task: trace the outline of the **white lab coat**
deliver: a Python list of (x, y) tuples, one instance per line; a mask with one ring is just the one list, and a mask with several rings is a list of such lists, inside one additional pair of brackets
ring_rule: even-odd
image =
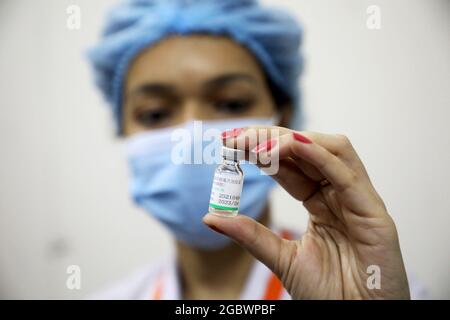
[[(88, 298), (91, 299), (103, 299), (114, 300), (118, 299), (147, 300), (155, 299), (172, 300), (177, 300), (181, 299), (180, 284), (176, 269), (175, 257), (171, 256), (166, 259), (156, 266), (144, 268), (126, 279)], [(255, 261), (251, 269), (250, 273), (240, 297), (241, 300), (260, 300), (264, 298), (270, 285), (271, 279), (273, 275), (268, 268), (259, 261)], [(290, 299), (289, 295), (283, 287), (280, 295), (280, 299)]]
[[(89, 299), (112, 300), (124, 299), (125, 300), (149, 300), (154, 299), (173, 300), (177, 300), (181, 299), (180, 281), (177, 272), (176, 255), (173, 253), (155, 265), (147, 266), (135, 272), (130, 276), (123, 280), (87, 298)], [(263, 264), (259, 261), (255, 260), (240, 296), (240, 300), (255, 300), (272, 299), (289, 300), (291, 298), (287, 291), (281, 287), (277, 288), (273, 273)], [(408, 275), (412, 299), (425, 299), (429, 297), (423, 287), (417, 283), (410, 274)]]

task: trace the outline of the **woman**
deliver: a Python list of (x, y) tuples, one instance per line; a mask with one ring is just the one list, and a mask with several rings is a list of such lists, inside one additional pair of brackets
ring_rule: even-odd
[[(300, 124), (298, 82), (301, 66), (299, 51), (301, 30), (291, 18), (283, 13), (261, 7), (256, 1), (235, 0), (157, 1), (128, 1), (110, 12), (102, 41), (89, 54), (99, 86), (112, 106), (119, 133), (126, 138), (131, 174), (131, 194), (136, 203), (160, 221), (171, 231), (176, 241), (176, 257), (160, 267), (145, 271), (97, 298), (154, 299), (327, 299), (366, 299), (377, 298), (410, 299), (410, 293), (395, 226), (382, 200), (372, 186), (363, 164), (345, 136), (296, 131), (288, 128)], [(234, 218), (223, 218), (206, 213), (214, 165), (173, 164), (173, 130), (184, 129), (189, 135), (195, 131), (196, 120), (201, 120), (204, 127), (222, 130), (223, 144), (248, 151), (270, 161), (273, 154), (279, 155), (279, 168), (272, 178), (260, 174), (256, 166), (247, 164), (240, 210), (241, 214)], [(291, 232), (270, 230), (270, 208), (266, 200), (275, 180), (310, 212), (310, 222), (307, 230), (301, 237)], [(265, 139), (247, 139), (255, 132), (259, 133), (268, 129), (277, 129), (276, 133)], [(371, 270), (379, 271), (381, 288), (368, 285)]]

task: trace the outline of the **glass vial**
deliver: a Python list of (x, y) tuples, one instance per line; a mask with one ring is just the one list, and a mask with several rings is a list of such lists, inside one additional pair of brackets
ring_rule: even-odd
[(212, 188), (209, 206), (209, 211), (210, 213), (222, 216), (235, 216), (238, 214), (241, 195), (244, 178), (243, 172), (239, 164), (240, 161), (244, 160), (245, 154), (243, 151), (226, 147), (222, 147), (221, 153), (223, 160), (222, 162), (215, 171)]

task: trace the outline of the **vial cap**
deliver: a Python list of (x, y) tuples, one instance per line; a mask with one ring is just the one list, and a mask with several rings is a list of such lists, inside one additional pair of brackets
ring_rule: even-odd
[(245, 152), (241, 150), (231, 148), (223, 146), (221, 150), (221, 154), (224, 159), (238, 161), (245, 160)]

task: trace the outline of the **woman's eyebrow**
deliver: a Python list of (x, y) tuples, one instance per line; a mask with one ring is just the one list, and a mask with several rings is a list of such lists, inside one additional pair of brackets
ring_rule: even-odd
[(152, 95), (167, 96), (171, 96), (169, 97), (175, 96), (176, 92), (176, 90), (174, 86), (168, 84), (160, 83), (144, 83), (131, 91), (128, 95), (128, 97), (131, 97), (139, 94)]
[[(129, 93), (128, 93), (126, 98), (130, 98), (139, 94), (150, 95), (155, 95), (172, 97), (176, 96), (176, 90), (175, 86), (169, 84), (156, 82), (154, 83), (145, 83), (138, 86)], [(257, 82), (256, 78), (248, 74), (244, 73), (228, 73), (216, 77), (206, 81), (202, 86), (205, 89), (209, 90), (218, 88), (234, 82), (240, 81), (244, 81), (253, 84)]]
[(220, 87), (236, 81), (244, 81), (252, 84), (256, 84), (256, 78), (248, 74), (242, 73), (227, 73), (229, 74), (224, 74), (207, 81), (202, 85), (206, 89), (212, 89)]

